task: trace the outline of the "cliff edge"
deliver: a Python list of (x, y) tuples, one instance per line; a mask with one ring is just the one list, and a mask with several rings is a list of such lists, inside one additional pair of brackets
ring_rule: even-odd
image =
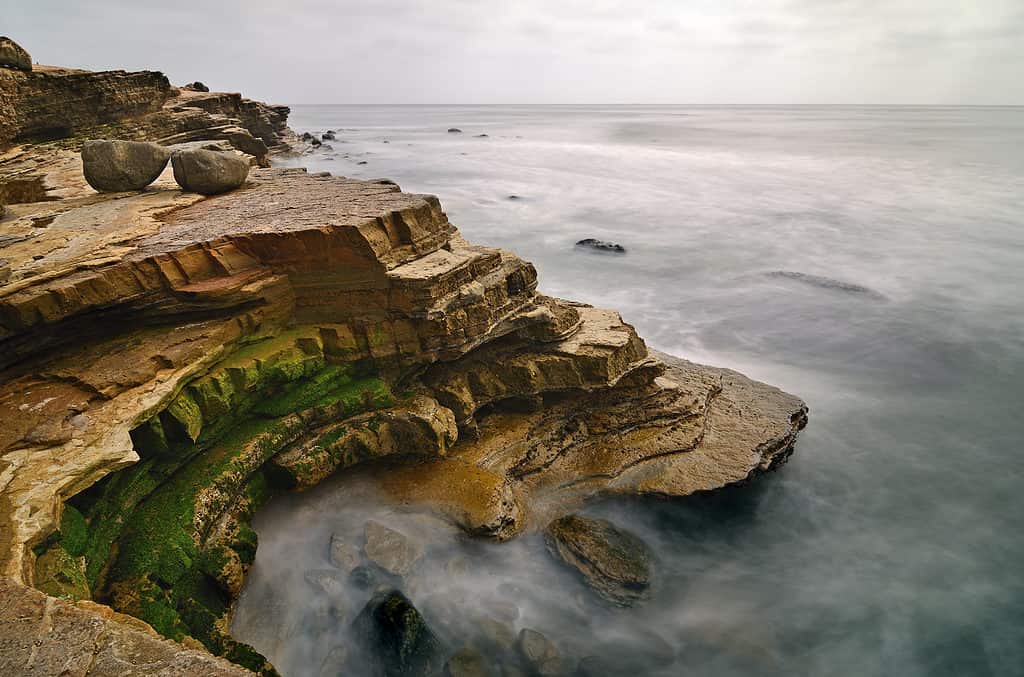
[[(406, 194), (391, 182), (368, 182), (292, 169), (256, 168), (242, 189), (209, 198), (180, 191), (167, 172), (145, 192), (97, 194), (84, 183), (77, 147), (89, 136), (143, 139), (168, 144), (199, 140), (225, 140), (263, 166), (288, 145), (287, 110), (226, 94), (174, 89), (160, 73), (98, 73), (38, 67), (31, 71), (0, 70), (0, 246), (0, 470), (0, 576), (33, 606), (39, 601), (18, 584), (71, 600), (95, 600), (146, 622), (166, 639), (193, 642), (254, 671), (273, 674), (272, 665), (228, 633), (231, 610), (257, 546), (250, 518), (274, 493), (311, 487), (343, 468), (389, 456), (384, 483), (398, 499), (428, 505), (474, 534), (502, 540), (541, 526), (597, 493), (679, 496), (720, 488), (785, 462), (807, 417), (801, 400), (736, 373), (654, 353), (617, 313), (540, 294), (534, 267), (510, 252), (465, 242), (433, 196)], [(10, 622), (11, 604), (0, 609), (0, 627)]]

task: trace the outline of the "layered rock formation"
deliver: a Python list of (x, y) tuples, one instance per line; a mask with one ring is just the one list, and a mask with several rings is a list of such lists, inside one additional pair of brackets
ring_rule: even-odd
[[(194, 637), (213, 652), (268, 675), (274, 668), (228, 633), (231, 609), (258, 545), (248, 520), (276, 492), (310, 487), (343, 468), (385, 457), (393, 460), (382, 480), (400, 500), (425, 503), (474, 533), (502, 540), (543, 525), (596, 492), (681, 496), (743, 480), (786, 460), (807, 413), (799, 399), (736, 374), (653, 353), (618, 314), (541, 295), (534, 268), (511, 253), (462, 240), (435, 197), (403, 193), (391, 182), (365, 182), (295, 170), (256, 169), (240, 190), (209, 198), (180, 192), (166, 173), (144, 193), (99, 195), (86, 186), (73, 142), (15, 144), (0, 154), (0, 186), (8, 191), (0, 241), (0, 477), (0, 574), (60, 597), (97, 600), (147, 622), (163, 636), (184, 642)], [(220, 123), (226, 106), (248, 136), (270, 149), (285, 137), (283, 111), (224, 94), (172, 90), (160, 74), (90, 73), (46, 70), (0, 73), (0, 102), (0, 143), (116, 125), (128, 137), (176, 143), (194, 136), (238, 139)], [(118, 111), (98, 111), (87, 92), (114, 87), (106, 101), (124, 101)], [(59, 126), (46, 110), (55, 100), (72, 111)]]

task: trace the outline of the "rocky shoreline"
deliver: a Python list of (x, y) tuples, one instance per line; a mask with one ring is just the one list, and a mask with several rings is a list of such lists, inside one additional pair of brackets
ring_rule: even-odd
[[(201, 647), (253, 672), (276, 673), (264, 656), (230, 636), (231, 611), (258, 546), (249, 520), (275, 493), (310, 488), (340, 470), (387, 457), (393, 460), (382, 483), (397, 500), (426, 506), (471, 534), (501, 540), (544, 527), (598, 494), (683, 496), (740, 482), (787, 460), (808, 412), (799, 399), (736, 373), (654, 353), (617, 313), (542, 295), (533, 266), (507, 251), (470, 244), (459, 235), (434, 196), (406, 194), (390, 181), (370, 182), (271, 166), (273, 156), (299, 143), (286, 123), (289, 110), (228, 94), (173, 87), (161, 73), (91, 72), (32, 65), (0, 70), (0, 333), (0, 573), (11, 594), (0, 603), (0, 668), (22, 674), (46, 674), (38, 652), (19, 640), (20, 598), (59, 631), (75, 632), (84, 614), (103, 615), (103, 637), (143, 633), (152, 652), (178, 651), (196, 662), (174, 674), (206, 674), (213, 658), (195, 651)], [(80, 152), (86, 141), (102, 138), (177, 144), (214, 141), (252, 166), (242, 187), (214, 197), (183, 191), (168, 168), (144, 191), (97, 193), (85, 180)], [(629, 600), (612, 585), (619, 573), (585, 567), (612, 599)], [(84, 659), (67, 674), (100, 674)], [(242, 673), (219, 662), (221, 674)], [(74, 610), (57, 620), (51, 609)]]

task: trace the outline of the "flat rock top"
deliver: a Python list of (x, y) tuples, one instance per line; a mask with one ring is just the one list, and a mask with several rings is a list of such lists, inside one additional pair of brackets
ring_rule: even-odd
[(0, 280), (0, 299), (25, 289), (44, 290), (52, 280), (61, 285), (100, 267), (143, 258), (234, 235), (299, 232), (304, 230), (364, 226), (403, 214), (406, 220), (445, 218), (435, 197), (402, 193), (396, 186), (304, 172), (297, 169), (254, 170), (244, 188), (207, 199), (178, 190), (168, 170), (145, 192), (96, 194), (83, 183), (79, 156), (65, 151), (48, 163), (47, 183), (62, 191), (58, 200), (9, 205), (0, 240), (0, 263), (9, 271)]
[(116, 613), (106, 607), (89, 603), (72, 604), (52, 597), (0, 576), (0, 674), (30, 676), (67, 675), (81, 677), (115, 676), (120, 677), (165, 676), (243, 677), (252, 673), (202, 651), (189, 649), (180, 644), (161, 639), (142, 622)]

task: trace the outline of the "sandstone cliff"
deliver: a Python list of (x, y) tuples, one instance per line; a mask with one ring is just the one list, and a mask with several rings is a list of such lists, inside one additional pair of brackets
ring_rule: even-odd
[(615, 313), (539, 294), (535, 269), (510, 252), (467, 243), (449, 222), (436, 197), (402, 193), (397, 186), (273, 168), (255, 170), (244, 188), (212, 199), (181, 192), (166, 174), (145, 192), (99, 195), (85, 185), (74, 141), (96, 132), (171, 143), (198, 138), (222, 138), (263, 161), (287, 139), (286, 110), (246, 101), (236, 95), (174, 90), (159, 73), (93, 73), (45, 70), (0, 73), (0, 189), (5, 191), (8, 212), (0, 221), (0, 442), (0, 575), (70, 600), (94, 599), (143, 620), (168, 639), (202, 642), (209, 650), (254, 670), (273, 673), (273, 667), (227, 632), (231, 609), (257, 545), (248, 520), (276, 492), (306, 488), (355, 463), (391, 457), (385, 484), (399, 499), (426, 503), (473, 533), (504, 540), (543, 523), (598, 492), (680, 496), (736, 483), (787, 459), (807, 410), (797, 398), (737, 374), (650, 352), (636, 332)]

